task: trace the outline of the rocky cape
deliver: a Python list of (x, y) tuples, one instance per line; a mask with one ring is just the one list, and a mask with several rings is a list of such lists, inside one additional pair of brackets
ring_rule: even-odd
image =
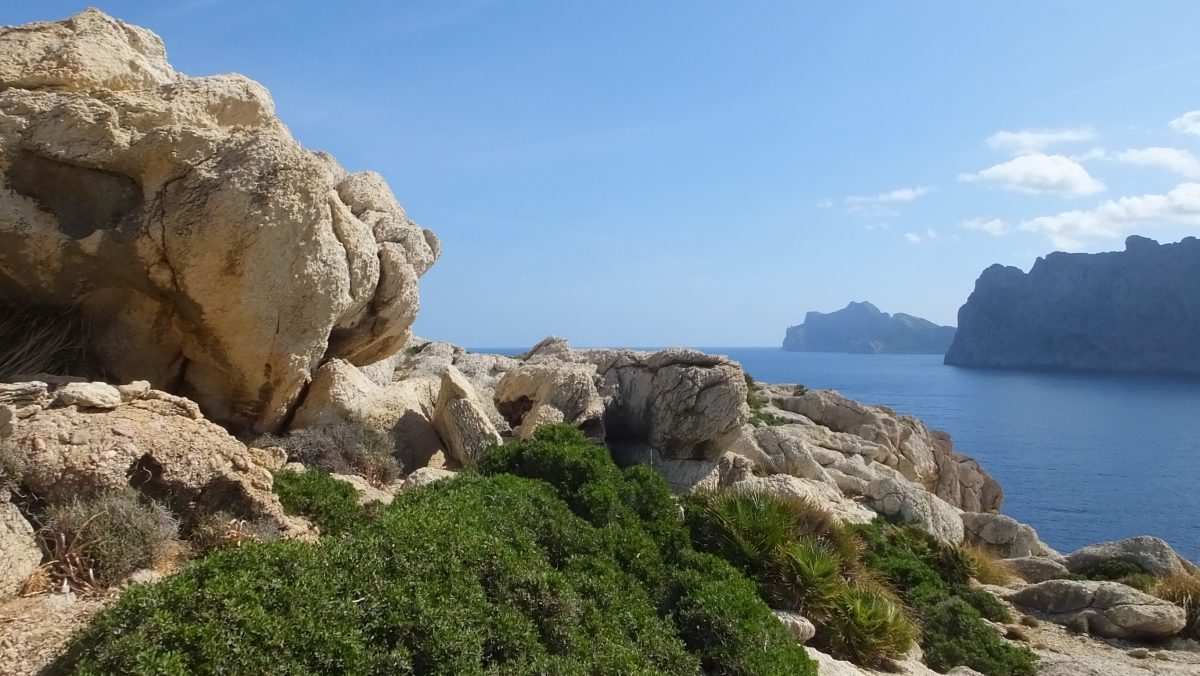
[[(1127, 673), (1149, 649), (1125, 641), (1157, 641), (1151, 674), (1195, 673), (1200, 661), (1181, 608), (1120, 585), (1071, 579), (1099, 559), (1132, 561), (1154, 576), (1197, 572), (1163, 541), (1149, 537), (1101, 544), (1063, 556), (1041, 541), (1033, 527), (1001, 514), (1003, 489), (976, 460), (957, 452), (949, 436), (884, 406), (865, 405), (831, 391), (756, 384), (731, 360), (679, 347), (653, 352), (575, 348), (551, 336), (520, 357), (471, 353), (453, 344), (413, 338), (408, 330), (417, 310), (417, 279), (439, 255), (436, 237), (412, 224), (377, 174), (347, 174), (332, 158), (300, 148), (273, 114), (265, 89), (237, 75), (188, 79), (171, 70), (159, 37), (90, 9), (66, 21), (0, 29), (0, 292), (16, 312), (45, 307), (81, 315), (102, 377), (63, 372), (0, 373), (0, 662), (8, 673), (39, 673), (61, 648), (69, 634), (130, 582), (154, 583), (163, 573), (144, 568), (97, 598), (63, 581), (44, 585), (52, 557), (34, 524), (34, 510), (121, 487), (162, 504), (184, 528), (219, 514), (266, 523), (282, 538), (313, 539), (320, 531), (304, 518), (286, 514), (272, 488), (279, 468), (306, 469), (255, 431), (291, 431), (341, 422), (379, 432), (406, 475), (383, 486), (352, 475), (341, 477), (370, 501), (453, 476), (491, 446), (529, 437), (541, 423), (570, 423), (607, 446), (619, 462), (650, 464), (679, 492), (720, 488), (808, 498), (845, 522), (865, 522), (880, 516), (917, 525), (945, 543), (969, 543), (1007, 561), (1023, 578), (990, 592), (1045, 622), (1093, 635), (1067, 639), (1048, 632), (1040, 652), (1050, 674)], [(0, 363), (37, 363), (8, 357), (43, 345), (40, 334), (0, 346)], [(809, 649), (825, 673), (869, 673)], [(801, 643), (811, 636), (804, 617), (780, 616)], [(913, 655), (894, 673), (931, 674)]]
[(955, 327), (940, 326), (921, 318), (902, 313), (890, 314), (881, 311), (870, 302), (851, 302), (843, 309), (830, 313), (808, 312), (802, 325), (788, 327), (782, 346), (786, 351), (921, 354), (944, 354), (954, 338)]
[(1161, 244), (1141, 236), (1128, 237), (1125, 251), (1094, 254), (1053, 253), (1037, 260), (1028, 274), (1015, 267), (992, 265), (981, 274), (971, 295), (959, 312), (959, 329), (944, 362), (955, 366), (1200, 375), (1200, 266), (1200, 240), (1190, 236), (1175, 244)]

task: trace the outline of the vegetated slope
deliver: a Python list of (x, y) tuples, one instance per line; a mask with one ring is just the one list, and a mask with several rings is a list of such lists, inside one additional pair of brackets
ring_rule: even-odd
[(786, 351), (871, 353), (944, 354), (955, 336), (955, 327), (940, 326), (921, 318), (901, 313), (891, 315), (881, 311), (869, 302), (851, 302), (844, 308), (833, 313), (808, 312), (802, 325), (788, 327), (782, 347)]
[(945, 357), (946, 364), (979, 367), (1200, 374), (1200, 270), (1200, 240), (1190, 236), (1177, 243), (1161, 245), (1150, 239), (1132, 236), (1126, 240), (1126, 251), (1094, 254), (1072, 254), (1056, 252), (1038, 260), (1027, 274), (1017, 268), (994, 265), (983, 272), (966, 304), (959, 310), (959, 330)]
[[(618, 470), (603, 447), (590, 444), (573, 427), (555, 426), (541, 428), (534, 439), (491, 449), (475, 472), (400, 495), (391, 506), (362, 510), (326, 476), (312, 471), (301, 488), (292, 475), (285, 504), (304, 505), (320, 520), (335, 520), (342, 535), (328, 535), (317, 544), (271, 542), (218, 551), (158, 585), (133, 588), (83, 632), (53, 667), (52, 673), (162, 673), (683, 674), (815, 674), (815, 666), (757, 595), (754, 584), (721, 559), (694, 551), (677, 504), (661, 478), (646, 466)], [(346, 528), (345, 514), (360, 513), (359, 526)]]

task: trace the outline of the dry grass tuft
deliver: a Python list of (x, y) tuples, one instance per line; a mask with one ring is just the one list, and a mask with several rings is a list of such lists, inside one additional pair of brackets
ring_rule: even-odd
[(1153, 595), (1176, 604), (1184, 608), (1187, 613), (1188, 624), (1183, 632), (1200, 639), (1200, 575), (1185, 573), (1180, 573), (1174, 575), (1158, 579), (1149, 590)]
[(1017, 579), (1017, 575), (998, 557), (985, 549), (964, 543), (963, 548), (968, 556), (973, 562), (973, 571), (975, 579), (984, 584), (1006, 586)]
[(31, 307), (16, 307), (0, 302), (0, 381), (24, 374), (42, 374), (90, 376), (98, 375), (90, 364), (92, 356), (88, 348), (88, 324), (81, 314), (71, 308)]

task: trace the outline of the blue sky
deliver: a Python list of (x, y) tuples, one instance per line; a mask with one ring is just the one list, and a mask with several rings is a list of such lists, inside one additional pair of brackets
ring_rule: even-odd
[(267, 85), (286, 124), (306, 147), (332, 152), (348, 169), (382, 172), (413, 218), (442, 237), (444, 257), (423, 279), (419, 334), (471, 346), (525, 346), (553, 332), (581, 345), (776, 345), (807, 310), (831, 311), (854, 299), (952, 324), (982, 268), (996, 262), (1023, 267), (1051, 250), (1117, 251), (1131, 232), (1173, 242), (1200, 229), (1200, 111), (1200, 75), (1200, 4), (1189, 2), (834, 3), (677, 1), (431, 0), (392, 3), (216, 0), (75, 2), (43, 0), (0, 6), (0, 24), (64, 18), (89, 4), (161, 34), (175, 68), (193, 76), (238, 71)]

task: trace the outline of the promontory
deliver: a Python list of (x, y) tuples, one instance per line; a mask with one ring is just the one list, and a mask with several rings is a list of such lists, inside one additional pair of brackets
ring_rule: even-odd
[(887, 314), (868, 302), (851, 302), (844, 308), (833, 313), (808, 312), (802, 325), (788, 327), (782, 348), (788, 351), (868, 353), (944, 354), (954, 337), (955, 327), (937, 325), (927, 320), (903, 313)]

